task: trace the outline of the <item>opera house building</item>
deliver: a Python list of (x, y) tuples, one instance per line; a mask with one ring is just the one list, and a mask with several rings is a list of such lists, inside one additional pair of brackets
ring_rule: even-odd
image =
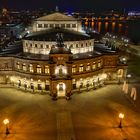
[(85, 90), (93, 90), (99, 88), (112, 81), (117, 81), (122, 79), (125, 77), (127, 66), (119, 63), (119, 55), (117, 51), (108, 51), (104, 48), (95, 49), (94, 38), (90, 35), (85, 33), (82, 29), (82, 25), (80, 20), (75, 18), (71, 16), (68, 16), (59, 12), (54, 12), (52, 14), (38, 18), (32, 24), (32, 30), (29, 34), (22, 38), (22, 45), (23, 49), (20, 53), (12, 54), (0, 55), (0, 84), (9, 84), (20, 90), (24, 90), (32, 92), (46, 93), (50, 94), (53, 98), (62, 97), (70, 97), (73, 92)]

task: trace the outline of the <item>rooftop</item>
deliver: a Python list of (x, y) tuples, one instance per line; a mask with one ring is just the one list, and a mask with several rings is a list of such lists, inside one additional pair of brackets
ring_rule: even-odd
[(55, 13), (50, 14), (36, 19), (36, 21), (77, 21), (77, 19), (71, 16), (68, 16), (59, 12), (55, 12)]
[(82, 40), (86, 40), (91, 38), (88, 34), (76, 31), (64, 29), (62, 28), (55, 28), (51, 29), (41, 31), (35, 32), (34, 32), (30, 34), (23, 39), (27, 40), (31, 40), (42, 41), (56, 41), (56, 34), (58, 33), (62, 33), (63, 35), (63, 40), (66, 41), (75, 41)]

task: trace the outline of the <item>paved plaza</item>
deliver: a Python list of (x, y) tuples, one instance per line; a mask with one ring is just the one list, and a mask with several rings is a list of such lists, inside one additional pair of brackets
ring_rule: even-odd
[[(72, 99), (68, 101), (64, 99), (58, 99), (57, 101), (53, 101), (49, 95), (32, 94), (32, 93), (20, 91), (14, 88), (6, 87), (1, 87), (0, 90), (0, 140), (140, 140), (140, 104), (139, 85), (137, 84), (135, 85), (129, 84), (129, 92), (127, 95), (123, 93), (122, 89), (122, 85), (115, 84), (113, 85), (107, 85), (99, 89), (94, 90), (90, 90), (89, 92), (76, 93), (72, 95)], [(134, 102), (130, 97), (130, 91), (133, 86), (137, 87), (137, 100)], [(9, 127), (10, 133), (7, 137), (5, 134), (5, 127), (2, 121), (6, 118), (10, 119)], [(122, 129), (118, 128), (119, 122), (119, 116), (118, 118), (120, 112), (124, 113), (124, 118), (122, 122)]]

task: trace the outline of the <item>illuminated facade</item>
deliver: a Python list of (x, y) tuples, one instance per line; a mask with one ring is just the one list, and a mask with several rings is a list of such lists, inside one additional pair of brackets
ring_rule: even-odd
[[(33, 32), (23, 39), (23, 52), (20, 54), (5, 56), (0, 56), (1, 61), (0, 68), (0, 79), (1, 83), (5, 83), (10, 84), (16, 87), (24, 90), (28, 90), (32, 92), (43, 92), (48, 93), (55, 98), (59, 96), (63, 96), (70, 97), (73, 91), (77, 91), (93, 89), (104, 85), (107, 81), (120, 80), (125, 77), (127, 65), (118, 64), (119, 58), (118, 54), (114, 51), (110, 52), (98, 51), (94, 49), (94, 39), (88, 35), (83, 32), (80, 21), (71, 17), (65, 15), (57, 12), (50, 15), (37, 19), (33, 24)], [(66, 26), (61, 26), (64, 24)], [(54, 26), (50, 25), (53, 24)], [(47, 29), (45, 28), (50, 27)]]

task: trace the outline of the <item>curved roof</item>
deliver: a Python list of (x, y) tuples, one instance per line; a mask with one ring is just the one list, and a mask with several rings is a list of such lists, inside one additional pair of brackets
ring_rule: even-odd
[(50, 14), (36, 19), (36, 21), (77, 21), (77, 19), (71, 16), (68, 16), (59, 12), (55, 12), (55, 13)]
[(58, 33), (62, 33), (63, 37), (63, 41), (72, 41), (87, 40), (92, 38), (88, 35), (84, 33), (70, 30), (59, 28), (52, 28), (54, 29), (50, 29), (43, 31), (34, 32), (25, 37), (24, 36), (24, 40), (28, 40), (41, 41), (56, 41), (56, 34)]

